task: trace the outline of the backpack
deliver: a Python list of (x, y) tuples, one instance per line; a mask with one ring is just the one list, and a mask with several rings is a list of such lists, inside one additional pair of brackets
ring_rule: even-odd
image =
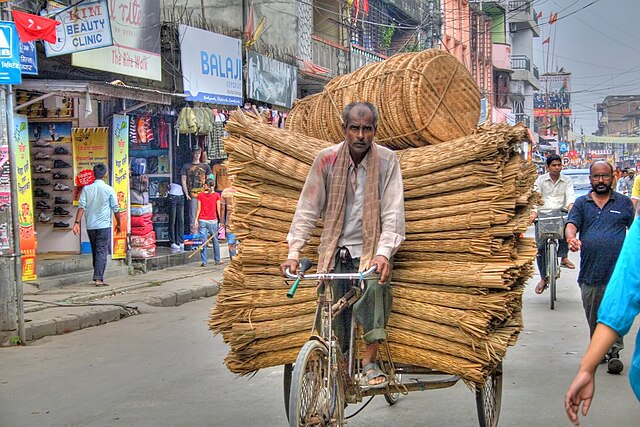
[(193, 109), (189, 107), (184, 107), (180, 112), (178, 119), (178, 134), (189, 134), (196, 133), (197, 129), (196, 118)]

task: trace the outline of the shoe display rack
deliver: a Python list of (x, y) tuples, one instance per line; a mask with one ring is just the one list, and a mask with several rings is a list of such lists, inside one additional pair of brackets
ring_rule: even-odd
[(36, 213), (36, 223), (43, 226), (50, 225), (54, 230), (71, 231), (73, 226), (71, 221), (72, 215), (73, 194), (72, 143), (40, 139), (32, 143), (31, 156), (34, 206)]

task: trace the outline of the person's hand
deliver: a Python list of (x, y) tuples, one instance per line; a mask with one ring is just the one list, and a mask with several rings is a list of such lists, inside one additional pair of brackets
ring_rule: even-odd
[(535, 211), (531, 211), (529, 219), (529, 222), (530, 224), (534, 222), (534, 221), (537, 217), (537, 213)]
[(198, 228), (195, 226), (193, 226), (191, 232), (192, 230), (192, 234), (198, 234)]
[(80, 225), (79, 223), (75, 223), (73, 227), (73, 233), (76, 235), (78, 235), (80, 231)]
[(390, 276), (391, 270), (391, 266), (388, 259), (382, 255), (377, 255), (372, 259), (370, 263), (369, 268), (376, 264), (376, 270), (380, 275), (379, 284), (385, 284)]
[(185, 197), (187, 201), (190, 201), (191, 199), (191, 197), (187, 194), (185, 192)]
[(566, 413), (569, 419), (575, 426), (579, 426), (578, 411), (582, 402), (582, 415), (586, 416), (590, 407), (595, 391), (595, 380), (594, 376), (595, 372), (591, 373), (586, 371), (579, 371), (570, 386), (565, 396), (565, 407)]
[(281, 273), (285, 278), (286, 276), (285, 272), (288, 267), (290, 273), (292, 274), (296, 274), (299, 262), (297, 260), (293, 259), (287, 259), (285, 262), (280, 265), (280, 269)]
[(116, 233), (119, 234), (121, 233), (121, 224), (116, 224), (115, 229)]
[(578, 252), (581, 248), (581, 241), (578, 239), (574, 237), (567, 240), (567, 241), (569, 249), (573, 252)]

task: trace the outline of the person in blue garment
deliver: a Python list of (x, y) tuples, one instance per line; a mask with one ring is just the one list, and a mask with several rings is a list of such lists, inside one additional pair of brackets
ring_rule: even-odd
[[(596, 369), (605, 355), (620, 336), (627, 334), (635, 318), (640, 312), (640, 269), (637, 264), (640, 257), (640, 221), (636, 219), (633, 224), (625, 240), (613, 273), (609, 282), (598, 312), (598, 324), (585, 354), (581, 361), (578, 373), (573, 380), (565, 396), (565, 410), (570, 421), (575, 425), (579, 425), (578, 413), (582, 404), (582, 415), (586, 416), (595, 393), (595, 375)], [(629, 373), (629, 381), (636, 398), (640, 401), (640, 333), (636, 337), (636, 343)]]

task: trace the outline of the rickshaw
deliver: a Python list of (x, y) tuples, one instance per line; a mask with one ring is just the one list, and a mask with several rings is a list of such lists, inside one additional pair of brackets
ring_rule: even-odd
[[(283, 382), (285, 407), (290, 427), (317, 426), (345, 426), (347, 419), (358, 414), (375, 395), (383, 395), (390, 406), (396, 404), (403, 393), (447, 388), (456, 384), (461, 377), (419, 366), (394, 364), (387, 349), (388, 360), (383, 362), (383, 371), (389, 373), (390, 382), (383, 389), (361, 384), (359, 380), (361, 374), (357, 357), (356, 326), (355, 318), (352, 313), (348, 347), (344, 354), (338, 337), (334, 333), (332, 322), (335, 317), (359, 299), (366, 284), (365, 280), (374, 276), (376, 267), (360, 273), (332, 273), (304, 274), (311, 266), (309, 259), (302, 259), (297, 276), (286, 271), (287, 278), (295, 280), (287, 295), (291, 299), (302, 280), (316, 280), (321, 283), (333, 280), (351, 280), (351, 289), (334, 304), (331, 285), (320, 287), (315, 319), (309, 340), (303, 345), (294, 364), (285, 365)], [(503, 375), (501, 362), (488, 376), (485, 384), (474, 386), (479, 427), (497, 427), (500, 411)], [(361, 403), (367, 397), (371, 398), (351, 416), (346, 414), (347, 405)], [(420, 376), (420, 380), (411, 376)]]

